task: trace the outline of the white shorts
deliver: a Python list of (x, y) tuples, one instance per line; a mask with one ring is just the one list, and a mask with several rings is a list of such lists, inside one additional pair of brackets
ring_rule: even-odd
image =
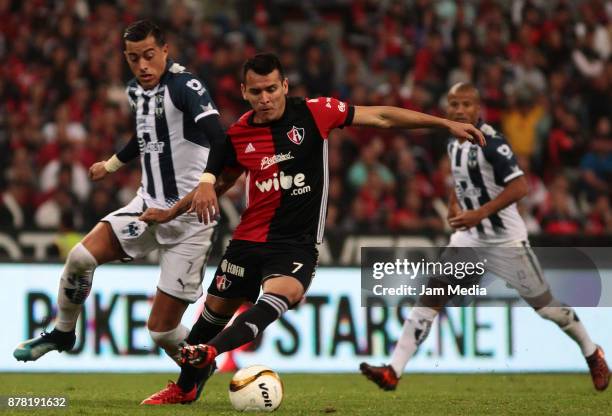
[(544, 277), (538, 260), (530, 246), (528, 240), (508, 242), (493, 245), (490, 243), (477, 240), (462, 232), (456, 232), (451, 235), (448, 247), (470, 247), (479, 248), (475, 251), (481, 259), (486, 259), (486, 269), (506, 281), (508, 285), (517, 290), (522, 298), (533, 298), (541, 295), (551, 289)]
[[(101, 221), (109, 223), (123, 250), (130, 258), (141, 258), (158, 249), (160, 261), (160, 278), (157, 286), (159, 290), (174, 297), (193, 303), (203, 294), (202, 283), (205, 268), (212, 245), (211, 241), (215, 227), (189, 221), (183, 221), (176, 219), (165, 224), (151, 226), (137, 219), (143, 211), (144, 205), (143, 199), (137, 196), (127, 205), (105, 216)], [(172, 239), (167, 238), (172, 235)]]

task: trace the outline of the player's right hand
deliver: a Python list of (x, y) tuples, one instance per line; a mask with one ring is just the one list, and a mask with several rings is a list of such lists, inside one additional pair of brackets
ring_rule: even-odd
[(190, 213), (195, 212), (197, 215), (199, 221), (208, 224), (217, 219), (220, 213), (217, 197), (213, 184), (205, 182), (200, 182), (198, 186), (189, 210), (186, 212)]
[(165, 223), (171, 221), (174, 217), (169, 209), (148, 208), (139, 218), (139, 220), (145, 222), (149, 224), (156, 223)]
[(465, 139), (474, 144), (476, 144), (482, 147), (486, 146), (486, 140), (482, 132), (477, 128), (471, 124), (447, 120), (448, 126), (449, 131), (452, 136), (458, 138)]
[(105, 161), (95, 162), (90, 168), (89, 171), (89, 178), (94, 181), (97, 181), (103, 179), (108, 173), (108, 172), (105, 167)]

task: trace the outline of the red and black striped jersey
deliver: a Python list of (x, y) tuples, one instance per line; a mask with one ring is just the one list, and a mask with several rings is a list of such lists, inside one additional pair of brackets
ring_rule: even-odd
[(281, 118), (270, 123), (258, 124), (253, 122), (254, 113), (251, 109), (227, 130), (228, 139), (231, 144), (227, 165), (239, 167), (245, 170), (247, 175), (246, 185), (247, 207), (233, 235), (233, 239), (260, 242), (273, 242), (289, 241), (311, 243), (322, 241), (327, 209), (327, 200), (329, 179), (327, 138), (331, 130), (351, 124), (355, 108), (333, 98), (306, 99), (299, 97), (287, 97), (285, 110)]

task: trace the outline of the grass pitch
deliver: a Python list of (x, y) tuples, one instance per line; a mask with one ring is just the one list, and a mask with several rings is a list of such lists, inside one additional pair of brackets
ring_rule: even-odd
[[(359, 374), (308, 375), (302, 374), (281, 374), (285, 390), (284, 400), (276, 415), (414, 415), (556, 415), (610, 415), (612, 411), (612, 389), (603, 393), (596, 392), (592, 387), (589, 376), (585, 374), (439, 375), (405, 374), (396, 392), (383, 392)], [(65, 409), (17, 409), (0, 408), (0, 416), (12, 414), (105, 415), (238, 415), (230, 406), (227, 390), (230, 374), (216, 374), (208, 383), (203, 397), (196, 404), (173, 406), (139, 406), (140, 401), (161, 388), (176, 375), (154, 374), (25, 374), (1, 373), (0, 378), (0, 396), (28, 396), (33, 397), (66, 396), (70, 403)]]

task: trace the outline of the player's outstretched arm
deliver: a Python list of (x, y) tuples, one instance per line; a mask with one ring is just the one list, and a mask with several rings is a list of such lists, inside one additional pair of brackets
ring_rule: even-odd
[(477, 225), (485, 218), (522, 199), (528, 192), (528, 185), (526, 180), (522, 175), (509, 182), (498, 196), (475, 210), (469, 210), (463, 211), (459, 214), (449, 219), (449, 224), (456, 229), (468, 229)]
[(355, 106), (355, 112), (352, 124), (366, 126), (382, 128), (406, 128), (410, 129), (419, 128), (437, 128), (446, 129), (450, 135), (457, 138), (466, 139), (481, 146), (485, 145), (486, 141), (481, 131), (471, 124), (457, 122), (423, 113), (391, 106)]

